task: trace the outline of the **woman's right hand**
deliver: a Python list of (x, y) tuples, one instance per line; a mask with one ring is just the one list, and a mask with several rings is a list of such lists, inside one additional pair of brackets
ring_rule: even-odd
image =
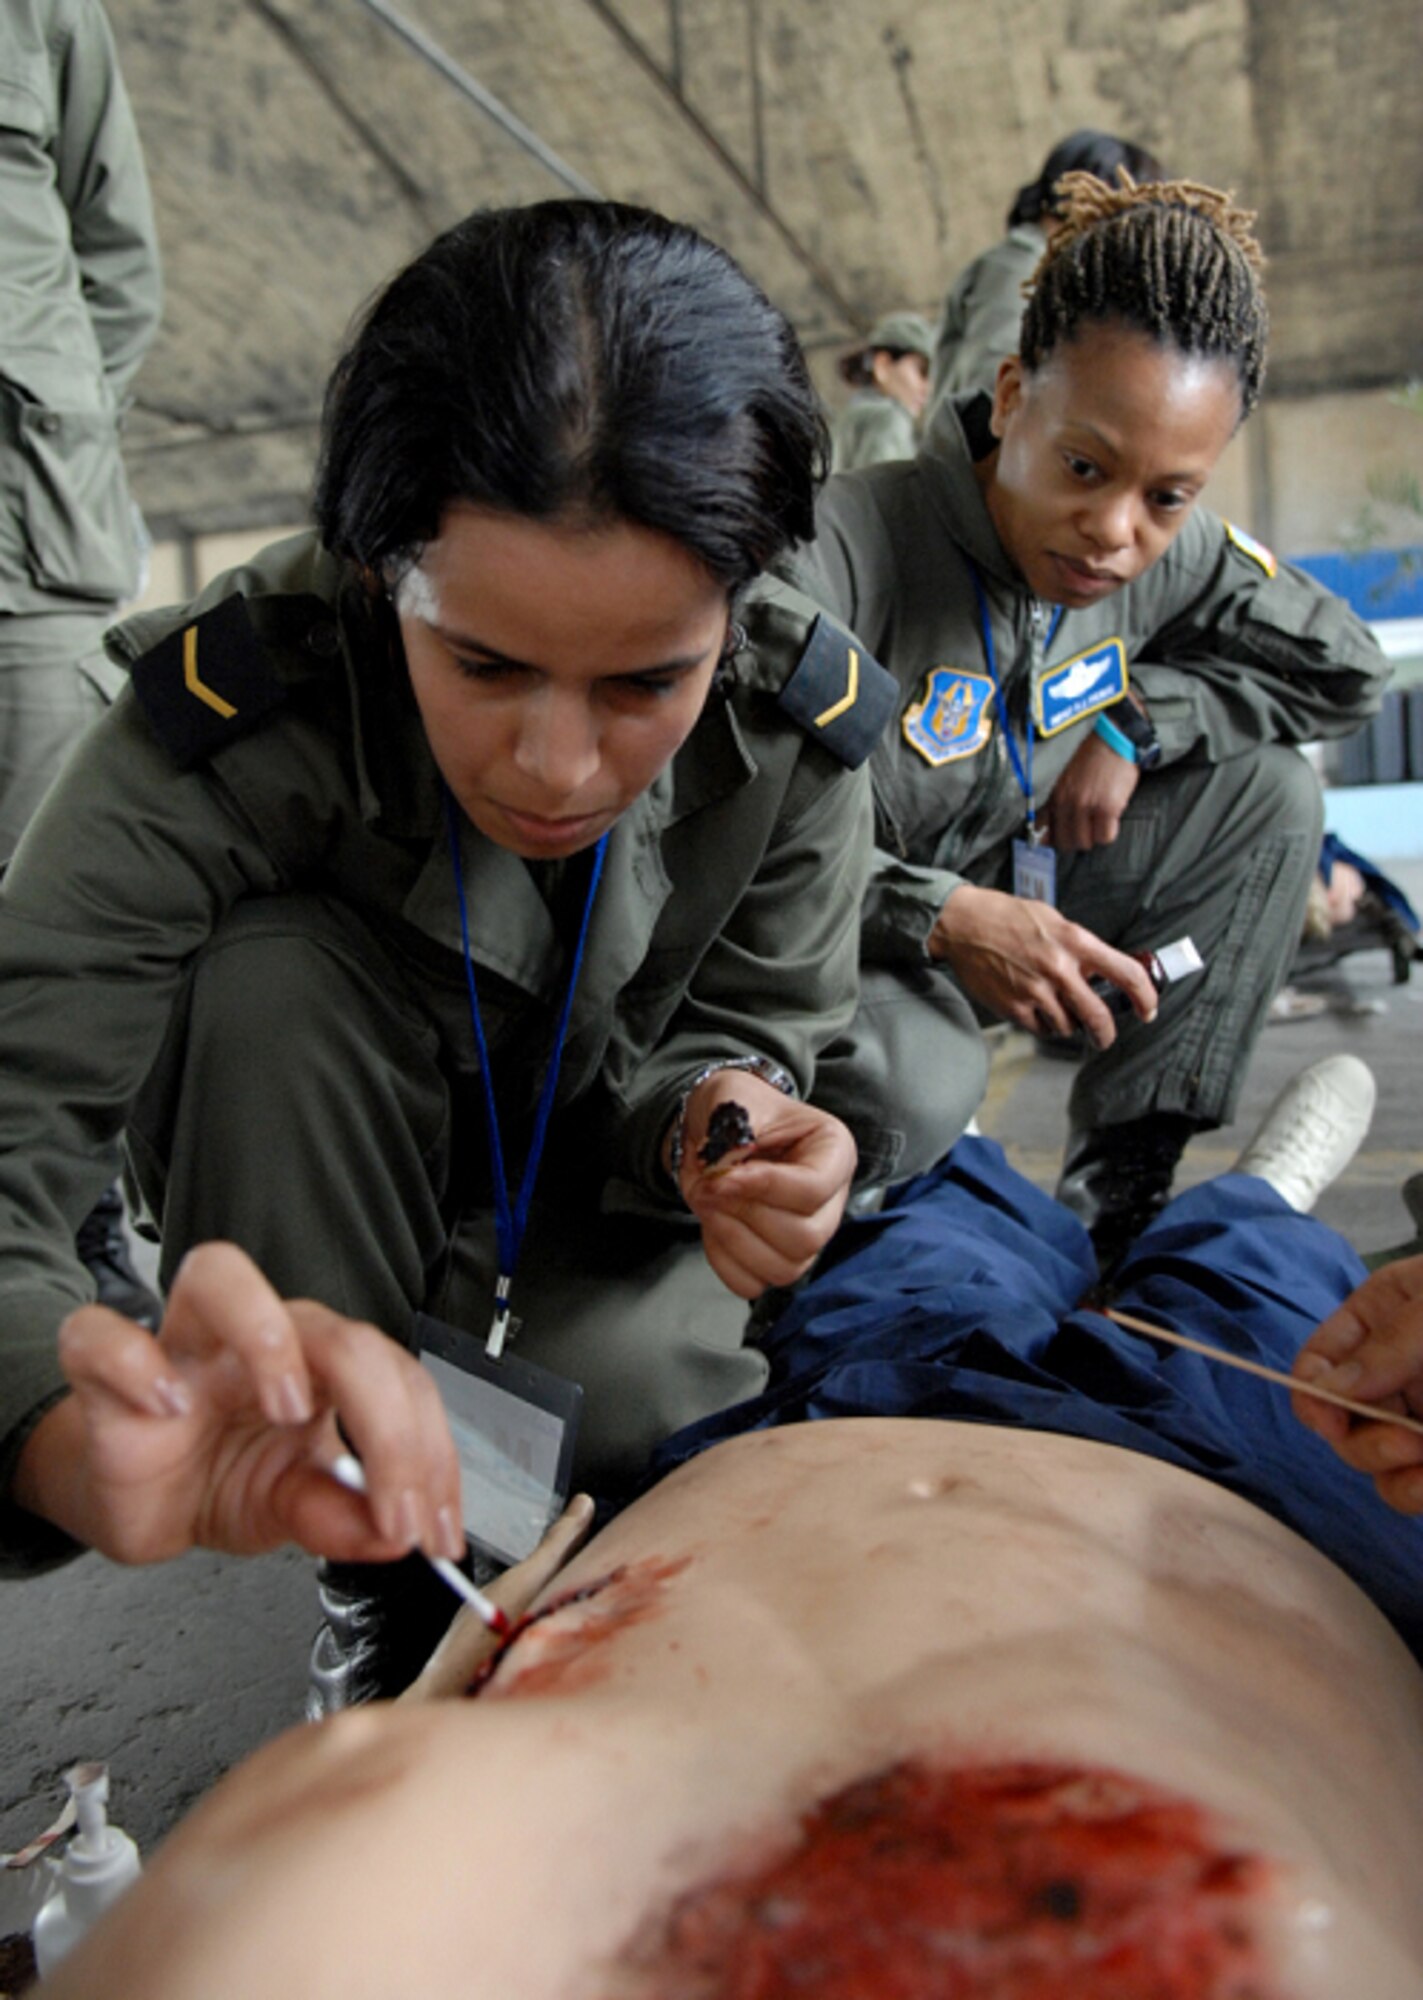
[[(295, 1541), (313, 1553), (348, 1561), (389, 1561), (419, 1546), (431, 1555), (463, 1556), (458, 1460), (435, 1383), (414, 1357), (378, 1330), (313, 1302), (281, 1300), (248, 1256), (231, 1244), (211, 1242), (188, 1253), (173, 1282), (157, 1337), (104, 1306), (81, 1307), (60, 1328), (60, 1359), (72, 1392), (43, 1416), (21, 1451), (12, 1491), (14, 1502), (120, 1563), (154, 1563), (198, 1546), (236, 1553), (258, 1553)], [(368, 1475), (368, 1498), (346, 1491), (325, 1470), (346, 1446), (337, 1419)]]
[[(751, 1300), (769, 1288), (790, 1285), (807, 1272), (840, 1223), (857, 1164), (857, 1149), (848, 1128), (830, 1113), (782, 1094), (756, 1075), (730, 1068), (716, 1071), (695, 1089), (685, 1109), (686, 1142), (679, 1178), (681, 1194), (701, 1226), (705, 1255), (720, 1279), (737, 1296)], [(703, 1167), (697, 1153), (713, 1108), (724, 1102), (739, 1102), (750, 1115), (755, 1141), (717, 1166)]]
[(1087, 982), (1101, 974), (1126, 993), (1137, 1016), (1145, 1022), (1155, 1018), (1158, 1003), (1155, 988), (1143, 967), (1046, 903), (964, 883), (945, 900), (927, 943), (931, 958), (947, 964), (959, 985), (980, 1006), (1036, 1035), (1069, 1036), (1079, 1024), (1097, 1049), (1109, 1048), (1117, 1036), (1111, 1011)]
[[(1372, 1274), (1306, 1341), (1295, 1361), (1293, 1373), (1301, 1379), (1361, 1402), (1375, 1404), (1423, 1419), (1423, 1255), (1391, 1262)], [(1345, 1463), (1372, 1477), (1379, 1496), (1392, 1508), (1406, 1514), (1423, 1514), (1423, 1437), (1396, 1425), (1360, 1418), (1308, 1396), (1295, 1394), (1291, 1401), (1298, 1420), (1325, 1440)]]

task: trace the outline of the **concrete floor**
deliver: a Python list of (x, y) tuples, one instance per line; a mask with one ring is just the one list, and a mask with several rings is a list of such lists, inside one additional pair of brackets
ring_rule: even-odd
[[(315, 1616), (310, 1564), (296, 1553), (247, 1562), (198, 1554), (158, 1570), (122, 1571), (94, 1556), (35, 1582), (0, 1586), (0, 1852), (15, 1848), (48, 1824), (63, 1796), (62, 1771), (75, 1760), (100, 1757), (111, 1764), (114, 1816), (147, 1848), (230, 1764), (298, 1718), (303, 1697), (305, 1655)], [(1331, 1009), (1317, 1019), (1272, 1027), (1261, 1038), (1236, 1126), (1201, 1139), (1187, 1152), (1182, 1181), (1201, 1179), (1230, 1165), (1282, 1083), (1319, 1055), (1346, 1048), (1368, 1060), (1379, 1082), (1379, 1104), (1369, 1142), (1321, 1203), (1318, 1212), (1367, 1252), (1402, 1240), (1409, 1232), (1397, 1190), (1406, 1176), (1423, 1168), (1419, 1081), (1423, 1042), (1423, 967), (1407, 986), (1393, 987), (1387, 957), (1361, 953), (1315, 985), (1331, 997)], [(1011, 1033), (999, 1046), (981, 1123), (1028, 1176), (1050, 1187), (1056, 1177), (1071, 1067), (1037, 1054), (1027, 1037)], [(1394, 867), (1417, 902), (1423, 902), (1423, 862)], [(0, 1936), (10, 1926), (0, 1905)]]

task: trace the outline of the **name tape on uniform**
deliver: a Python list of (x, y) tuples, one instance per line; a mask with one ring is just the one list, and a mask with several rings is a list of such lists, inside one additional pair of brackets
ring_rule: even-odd
[(1114, 636), (1058, 665), (1040, 678), (1036, 692), (1037, 721), (1041, 734), (1048, 737), (1121, 699), (1127, 692), (1129, 679), (1125, 649), (1121, 638)]

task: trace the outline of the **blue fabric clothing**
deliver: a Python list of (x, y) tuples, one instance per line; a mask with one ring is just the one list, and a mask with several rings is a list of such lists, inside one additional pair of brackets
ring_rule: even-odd
[[(1197, 1473), (1251, 1501), (1307, 1538), (1361, 1586), (1423, 1660), (1423, 1522), (1399, 1516), (1294, 1417), (1282, 1389), (1197, 1356), (1135, 1335), (1076, 1303), (1098, 1276), (1090, 1241), (1074, 1215), (1015, 1173), (993, 1141), (967, 1137), (934, 1169), (899, 1188), (880, 1215), (845, 1224), (813, 1279), (798, 1293), (763, 1341), (772, 1374), (762, 1395), (679, 1431), (656, 1454), (658, 1476), (723, 1437), (783, 1423), (859, 1415), (935, 1417), (1064, 1433), (1136, 1451)], [(1119, 1273), (1114, 1298), (1121, 1310), (1286, 1370), (1305, 1338), (1367, 1275), (1342, 1237), (1294, 1210), (1263, 1180), (1229, 1174), (1176, 1197), (1145, 1231)]]

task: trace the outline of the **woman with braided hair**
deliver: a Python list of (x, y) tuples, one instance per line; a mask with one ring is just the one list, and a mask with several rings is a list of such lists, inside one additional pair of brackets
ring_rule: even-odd
[[(1116, 186), (1076, 173), (1059, 181), (1060, 220), (1024, 314), (1018, 353), (1001, 364), (993, 393), (944, 401), (916, 460), (832, 479), (817, 510), (817, 540), (794, 559), (794, 580), (854, 629), (900, 683), (899, 716), (874, 755), (880, 861), (864, 907), (862, 1010), (816, 1091), (857, 1125), (865, 1164), (877, 1095), (916, 1105), (912, 1117), (882, 1119), (877, 1166), (896, 1173), (941, 1154), (973, 1111), (985, 1068), (977, 1022), (1006, 1019), (1048, 1038), (1083, 1033), (1091, 1048), (1075, 1082), (1061, 1195), (1091, 1226), (1104, 1271), (1162, 1203), (1189, 1135), (1229, 1121), (1254, 1039), (1292, 951), (1318, 846), (1321, 807), (1315, 778), (1293, 745), (1353, 730), (1378, 704), (1387, 665), (1369, 633), (1341, 602), (1197, 503), (1218, 458), (1260, 396), (1269, 323), (1252, 220), (1226, 195), (1185, 181)], [(1205, 969), (1158, 993), (1133, 954), (1192, 936)], [(1092, 984), (1103, 979), (1127, 998), (1124, 1026)]]

